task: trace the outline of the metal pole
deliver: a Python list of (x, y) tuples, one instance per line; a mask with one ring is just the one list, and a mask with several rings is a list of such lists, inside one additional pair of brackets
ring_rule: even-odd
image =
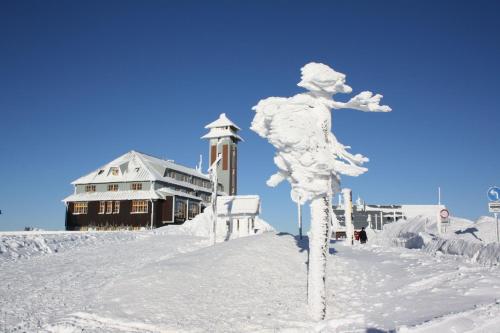
[(498, 214), (496, 213), (494, 213), (496, 221), (497, 235), (497, 242), (499, 242), (500, 243), (499, 227), (498, 218)]
[(301, 209), (300, 198), (298, 204), (297, 202), (298, 208), (298, 217), (299, 235), (299, 239), (303, 240), (302, 239), (302, 216)]

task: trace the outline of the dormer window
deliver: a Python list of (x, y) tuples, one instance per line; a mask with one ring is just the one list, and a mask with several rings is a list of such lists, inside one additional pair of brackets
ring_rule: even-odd
[(96, 185), (86, 185), (85, 188), (85, 192), (95, 192), (96, 190)]
[(138, 190), (142, 190), (142, 183), (131, 183), (131, 190), (135, 190), (134, 191)]
[(108, 184), (108, 191), (118, 191), (118, 184)]
[(119, 174), (119, 169), (116, 167), (111, 167), (110, 170), (110, 175), (114, 176), (118, 176)]

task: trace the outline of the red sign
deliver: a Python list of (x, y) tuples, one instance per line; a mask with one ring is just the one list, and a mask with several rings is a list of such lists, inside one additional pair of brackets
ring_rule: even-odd
[(449, 216), (449, 211), (446, 209), (442, 209), (440, 212), (440, 217), (444, 219), (447, 219)]

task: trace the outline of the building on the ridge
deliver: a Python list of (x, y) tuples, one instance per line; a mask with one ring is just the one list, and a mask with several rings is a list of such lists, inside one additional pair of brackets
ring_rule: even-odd
[[(390, 205), (383, 205), (367, 204), (359, 198), (356, 202), (352, 204), (352, 220), (355, 230), (359, 230), (363, 227), (369, 227), (376, 230), (382, 230), (384, 225), (402, 220), (410, 219), (421, 215), (434, 217), (442, 209), (446, 207), (443, 205), (420, 205), (404, 204), (398, 205), (394, 204)], [(338, 205), (333, 205), (333, 211), (341, 227), (345, 227), (345, 211), (344, 204), (340, 198)]]
[(171, 161), (161, 159), (135, 151), (130, 151), (92, 172), (72, 182), (74, 186), (74, 193), (63, 200), (66, 205), (66, 230), (77, 230), (100, 229), (104, 230), (129, 228), (133, 229), (159, 227), (171, 223), (181, 223), (196, 216), (210, 202), (211, 192), (211, 183), (209, 177), (198, 170), (182, 166)]
[[(198, 169), (189, 168), (173, 162), (135, 151), (130, 151), (88, 174), (72, 182), (74, 193), (63, 200), (66, 205), (65, 225), (67, 230), (101, 230), (155, 228), (170, 224), (181, 223), (193, 218), (211, 203), (212, 183), (209, 177)], [(209, 160), (211, 165), (220, 153), (221, 159), (217, 166), (218, 185), (218, 194), (235, 196), (237, 192), (237, 143), (243, 139), (236, 133), (241, 129), (223, 114), (213, 122), (204, 127), (211, 130), (201, 138), (209, 140)], [(238, 218), (253, 218), (255, 210), (251, 210), (244, 216), (239, 213)], [(246, 202), (249, 200), (237, 198), (236, 208), (241, 200)]]
[(209, 140), (209, 162), (211, 166), (219, 155), (223, 156), (217, 167), (218, 182), (222, 184), (223, 191), (229, 195), (237, 195), (237, 143), (244, 140), (236, 133), (241, 129), (227, 118), (226, 114), (222, 113), (217, 120), (205, 126), (210, 131), (201, 138)]

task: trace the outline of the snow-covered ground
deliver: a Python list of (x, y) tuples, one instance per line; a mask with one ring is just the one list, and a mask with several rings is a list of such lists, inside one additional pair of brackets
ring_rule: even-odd
[[(414, 226), (400, 226), (396, 223), (385, 231), (376, 235), (370, 233), (369, 244), (349, 246), (332, 240), (328, 265), (327, 286), (328, 313), (324, 322), (313, 322), (307, 316), (306, 295), (307, 240), (300, 241), (290, 234), (270, 232), (211, 245), (210, 240), (193, 224), (140, 232), (88, 233), (89, 240), (85, 240), (85, 234), (63, 233), (28, 236), (53, 240), (46, 242), (52, 251), (28, 251), (32, 255), (20, 256), (0, 256), (0, 331), (11, 332), (312, 332), (381, 332), (395, 330), (403, 332), (497, 332), (500, 325), (500, 265), (478, 264), (466, 256), (445, 254), (441, 251), (430, 252), (423, 249), (409, 249), (400, 246), (402, 232), (396, 232), (397, 228), (415, 229), (415, 234), (422, 233)], [(470, 244), (482, 244), (476, 237), (448, 230), (447, 239), (471, 237)], [(82, 236), (56, 252), (58, 240), (64, 245), (75, 235)], [(0, 239), (4, 242), (23, 236), (3, 234)], [(400, 237), (400, 243), (389, 241), (390, 235)], [(427, 234), (432, 236), (432, 223), (427, 224)], [(481, 239), (482, 230), (475, 234)]]

